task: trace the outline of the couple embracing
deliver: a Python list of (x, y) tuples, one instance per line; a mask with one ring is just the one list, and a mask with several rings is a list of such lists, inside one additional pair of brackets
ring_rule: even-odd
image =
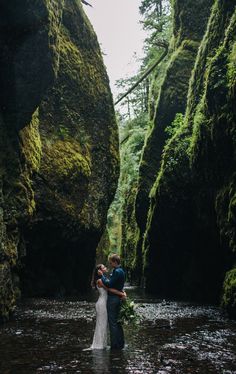
[(124, 349), (124, 335), (122, 326), (118, 321), (120, 309), (122, 301), (126, 296), (126, 293), (123, 291), (125, 279), (125, 274), (120, 264), (120, 257), (116, 254), (109, 255), (109, 263), (113, 270), (110, 280), (105, 276), (107, 269), (102, 263), (95, 268), (92, 284), (99, 291), (99, 297), (96, 306), (96, 325), (91, 349), (103, 349), (107, 347), (107, 324), (109, 324), (110, 335), (111, 349)]

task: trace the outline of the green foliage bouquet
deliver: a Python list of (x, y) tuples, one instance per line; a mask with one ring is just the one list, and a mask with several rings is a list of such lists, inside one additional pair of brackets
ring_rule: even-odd
[(120, 322), (122, 324), (137, 324), (139, 320), (138, 314), (137, 313), (135, 309), (135, 304), (133, 300), (129, 298), (127, 298), (123, 300), (122, 299), (122, 303), (119, 315), (118, 322)]

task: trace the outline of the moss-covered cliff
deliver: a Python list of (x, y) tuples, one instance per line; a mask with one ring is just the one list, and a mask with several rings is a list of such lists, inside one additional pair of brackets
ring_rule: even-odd
[(236, 20), (235, 1), (215, 0), (206, 34), (202, 41), (189, 87), (186, 115), (180, 122), (177, 130), (165, 147), (160, 170), (151, 192), (151, 206), (149, 211), (144, 243), (144, 267), (148, 290), (157, 291), (160, 295), (219, 302), (222, 294), (222, 304), (236, 317), (235, 281), (235, 202), (236, 128), (235, 106), (236, 60), (235, 50)]
[(118, 136), (109, 84), (96, 36), (83, 10), (79, 0), (40, 0), (35, 3), (25, 0), (17, 4), (12, 1), (1, 2), (0, 26), (1, 30), (0, 43), (1, 47), (0, 68), (1, 91), (0, 96), (1, 168), (1, 196), (0, 233), (1, 237), (0, 258), (0, 316), (7, 317), (14, 305), (20, 288), (27, 294), (36, 295), (54, 295), (58, 293), (70, 294), (85, 288), (88, 284), (97, 246), (105, 226), (107, 211), (115, 190), (119, 171)]
[(167, 140), (170, 135), (166, 130), (171, 124), (175, 118), (176, 113), (184, 113), (186, 106), (189, 81), (196, 57), (197, 51), (205, 30), (210, 11), (212, 0), (204, 1), (177, 1), (174, 2), (173, 35), (170, 48), (172, 52), (169, 63), (167, 67), (165, 77), (159, 94), (152, 128), (147, 137), (141, 161), (140, 168), (138, 188), (136, 199), (136, 217), (140, 232), (137, 251), (139, 258), (136, 263), (142, 264), (142, 253), (143, 235), (145, 231), (147, 220), (147, 216), (150, 202), (149, 197), (150, 192), (159, 170), (163, 149)]

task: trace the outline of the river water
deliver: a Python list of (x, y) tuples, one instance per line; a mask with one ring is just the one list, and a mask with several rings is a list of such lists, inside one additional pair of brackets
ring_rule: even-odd
[(124, 326), (127, 346), (120, 352), (113, 352), (108, 349), (103, 351), (95, 351), (83, 350), (91, 345), (95, 323), (95, 314), (94, 303), (96, 299), (95, 292), (75, 300), (26, 299), (17, 307), (14, 318), (6, 324), (0, 327), (0, 374), (55, 373), (125, 373), (187, 374), (191, 373), (236, 374), (236, 322), (228, 319), (218, 307), (153, 299), (145, 294), (142, 290), (131, 288), (126, 291), (135, 301), (140, 320), (137, 326)]

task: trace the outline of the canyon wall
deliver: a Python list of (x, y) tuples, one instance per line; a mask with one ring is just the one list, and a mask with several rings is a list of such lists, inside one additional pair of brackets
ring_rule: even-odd
[(1, 238), (0, 257), (0, 316), (5, 319), (13, 309), (17, 298), (22, 291), (25, 295), (51, 296), (69, 294), (86, 289), (89, 283), (97, 246), (105, 227), (107, 211), (115, 192), (119, 171), (118, 134), (109, 84), (97, 38), (82, 8), (80, 1), (74, 0), (42, 0), (35, 2), (24, 0), (17, 4), (13, 0), (1, 2), (0, 25), (1, 30), (0, 43), (1, 47), (0, 68), (1, 91), (0, 96), (1, 173), (0, 178), (0, 234)]

